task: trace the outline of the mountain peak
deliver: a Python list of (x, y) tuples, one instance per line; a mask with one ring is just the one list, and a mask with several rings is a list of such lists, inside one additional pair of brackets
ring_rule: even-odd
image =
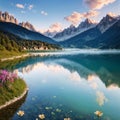
[(85, 21), (87, 23), (92, 23), (92, 20), (88, 18), (86, 18)]
[(7, 12), (4, 12), (0, 11), (0, 21), (5, 22), (12, 22), (10, 23), (18, 24), (18, 22), (16, 18), (13, 18), (15, 17), (11, 15)]
[(87, 19), (79, 24), (78, 27), (76, 27), (73, 25), (71, 25), (67, 28), (62, 31), (63, 32), (57, 33), (54, 37), (54, 39), (58, 40), (62, 40), (60, 41), (67, 39), (68, 39), (72, 37), (85, 31), (91, 28), (96, 26), (96, 23), (91, 20), (87, 18)]
[(84, 20), (86, 21), (81, 22), (78, 27), (81, 28), (88, 28), (94, 25), (96, 25), (96, 23), (92, 20), (87, 18), (87, 19)]
[(72, 23), (69, 28), (75, 28), (75, 27)]
[(33, 25), (27, 21), (25, 22), (19, 23), (19, 25), (23, 27), (32, 31), (36, 31)]
[(33, 25), (28, 22), (29, 21), (26, 22), (18, 23), (18, 21), (14, 16), (9, 14), (9, 13), (5, 11), (5, 12), (0, 11), (0, 21), (4, 22), (8, 22), (13, 23), (17, 25), (19, 25), (23, 27), (32, 31), (36, 31)]
[(103, 33), (117, 21), (117, 19), (114, 15), (114, 18), (113, 15), (109, 14), (108, 14), (104, 17), (103, 18), (97, 26), (98, 26), (98, 28), (101, 32), (102, 33)]

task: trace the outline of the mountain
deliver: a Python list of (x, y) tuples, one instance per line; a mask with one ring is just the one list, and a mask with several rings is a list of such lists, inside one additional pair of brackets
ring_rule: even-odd
[(13, 23), (17, 25), (19, 25), (27, 29), (32, 31), (36, 31), (34, 27), (31, 23), (27, 22), (23, 22), (19, 23), (17, 19), (13, 16), (8, 13), (9, 12), (4, 12), (0, 11), (0, 21), (4, 22), (8, 22)]
[(102, 33), (103, 33), (108, 29), (117, 21), (117, 17), (113, 16), (109, 14), (108, 14), (104, 17), (103, 18), (99, 23), (97, 26), (98, 28), (101, 32)]
[(100, 30), (96, 27), (92, 28), (77, 35), (71, 38), (64, 41), (59, 42), (59, 43), (62, 47), (66, 47), (79, 48), (88, 48), (88, 46), (86, 46), (86, 43), (89, 41), (91, 41), (101, 35), (101, 34)]
[(32, 50), (32, 51), (36, 50), (40, 51), (38, 50), (52, 50), (61, 49), (60, 47), (54, 44), (50, 44), (45, 42), (33, 40), (29, 40), (23, 39), (17, 36), (7, 32), (4, 32), (0, 30), (0, 54), (1, 52), (0, 56), (2, 56), (2, 54), (7, 54), (5, 53), (9, 54), (13, 53), (13, 50), (15, 54), (16, 52), (16, 54), (23, 51), (24, 50)]
[(21, 22), (23, 23), (19, 23), (19, 25), (27, 29), (32, 31), (36, 31), (33, 25), (28, 22)]
[(7, 12), (2, 13), (2, 11), (0, 11), (0, 21), (6, 22), (10, 22), (16, 24), (18, 24), (18, 20), (15, 18), (13, 18), (15, 17), (11, 15)]
[(61, 32), (57, 33), (53, 38), (54, 39), (57, 41), (62, 41), (67, 39), (73, 36), (73, 35), (76, 31), (76, 30), (75, 26), (71, 25), (71, 26), (65, 29)]
[[(117, 21), (108, 29), (102, 34), (100, 34), (102, 35), (92, 41), (90, 44), (90, 42), (86, 43), (93, 48), (109, 49), (120, 49), (120, 20)], [(94, 46), (93, 44), (94, 42)]]
[(18, 25), (12, 23), (6, 22), (0, 22), (0, 30), (6, 32), (11, 33), (20, 37), (21, 38), (29, 40), (39, 40), (44, 42), (53, 43), (51, 44), (56, 44), (56, 42), (50, 38), (47, 37), (37, 32), (32, 31)]
[(82, 33), (80, 33), (80, 34), (65, 41), (59, 43), (63, 46), (65, 47), (69, 47), (86, 48), (92, 48), (109, 49), (120, 49), (120, 20), (115, 17), (114, 17), (107, 15), (105, 15), (107, 16), (103, 18), (96, 27), (90, 29)]
[(91, 28), (96, 26), (96, 23), (89, 19), (86, 19), (86, 20), (80, 23), (78, 27), (76, 27), (72, 25), (69, 27), (65, 29), (61, 32), (56, 34), (53, 38), (54, 39), (60, 41), (62, 41), (70, 38), (85, 31)]

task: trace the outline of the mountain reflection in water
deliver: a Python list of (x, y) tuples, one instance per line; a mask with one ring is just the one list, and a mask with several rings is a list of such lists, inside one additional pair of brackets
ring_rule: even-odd
[[(120, 54), (79, 54), (75, 54), (57, 54), (53, 55), (51, 54), (31, 57), (22, 62), (18, 64), (14, 67), (14, 71), (18, 73), (26, 82), (29, 88), (29, 92), (25, 104), (21, 107), (25, 112), (25, 116), (20, 118), (21, 120), (32, 119), (37, 119), (39, 114), (44, 114), (46, 120), (64, 120), (64, 118), (70, 118), (73, 120), (95, 120), (99, 119), (104, 120), (119, 120), (120, 116), (119, 114), (120, 108), (120, 103), (119, 105), (120, 97), (120, 80), (119, 82), (120, 74)], [(93, 112), (99, 110), (103, 112), (103, 116), (101, 118), (97, 118)], [(17, 115), (14, 115), (13, 120), (19, 119)]]

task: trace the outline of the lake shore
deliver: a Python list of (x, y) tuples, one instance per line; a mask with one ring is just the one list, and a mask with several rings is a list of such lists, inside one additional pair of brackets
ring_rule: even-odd
[(0, 60), (1, 62), (11, 60), (22, 58), (29, 57), (31, 55), (28, 53), (26, 54), (21, 55), (17, 56), (14, 56), (6, 58), (1, 58)]
[(27, 93), (29, 89), (28, 88), (27, 86), (26, 88), (22, 94), (18, 97), (16, 97), (11, 100), (7, 102), (3, 105), (0, 106), (0, 110), (10, 105), (23, 98)]
[(30, 56), (34, 56), (36, 55), (32, 53), (41, 53), (41, 54), (45, 53), (54, 52), (52, 53), (60, 51), (58, 50), (39, 50), (41, 51), (37, 50), (35, 51), (30, 51), (24, 54), (18, 55), (14, 55), (12, 56), (11, 54), (11, 57), (4, 57), (0, 58), (0, 62), (8, 61), (16, 59), (30, 57)]

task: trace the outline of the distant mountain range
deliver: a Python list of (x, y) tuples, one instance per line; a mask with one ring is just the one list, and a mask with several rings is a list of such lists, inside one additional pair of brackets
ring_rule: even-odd
[(106, 15), (96, 26), (77, 35), (71, 38), (64, 41), (60, 42), (61, 45), (65, 47), (69, 47), (86, 48), (93, 48), (110, 49), (119, 49), (120, 47), (120, 21), (119, 17), (115, 17), (110, 15)]
[[(56, 34), (53, 38), (46, 37), (46, 36), (35, 31), (34, 26), (27, 22), (18, 23), (18, 20), (11, 15), (9, 13), (5, 12), (4, 13), (0, 12), (0, 31), (11, 33), (21, 38), (29, 40), (37, 40), (53, 44), (57, 44), (62, 46), (63, 47), (82, 48), (91, 48), (110, 49), (120, 49), (120, 17), (118, 16), (113, 16), (109, 14), (108, 14), (104, 17), (103, 17), (99, 23), (96, 23), (90, 20), (91, 19), (86, 19), (86, 20), (80, 23), (78, 27), (76, 27), (72, 25), (61, 32)], [(47, 34), (51, 35), (52, 37), (52, 33), (49, 33), (49, 30)], [(56, 42), (59, 41), (61, 42)], [(55, 41), (56, 40), (58, 41)]]
[(89, 19), (84, 20), (86, 21), (81, 22), (78, 26), (79, 27), (74, 27), (76, 26), (72, 25), (69, 27), (65, 29), (61, 32), (56, 34), (53, 38), (54, 39), (58, 41), (63, 41), (72, 37), (85, 31), (90, 29), (91, 28), (95, 27), (97, 23), (96, 23), (93, 21)]

